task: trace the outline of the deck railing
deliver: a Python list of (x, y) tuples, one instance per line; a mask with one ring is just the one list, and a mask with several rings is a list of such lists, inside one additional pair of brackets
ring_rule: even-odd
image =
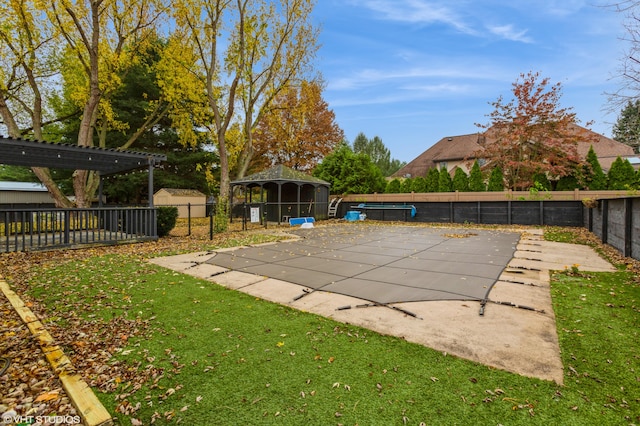
[(157, 239), (156, 208), (110, 208), (85, 208), (63, 209), (55, 208), (33, 209), (0, 209), (0, 252), (43, 250), (94, 244), (114, 244), (122, 242), (134, 242)]

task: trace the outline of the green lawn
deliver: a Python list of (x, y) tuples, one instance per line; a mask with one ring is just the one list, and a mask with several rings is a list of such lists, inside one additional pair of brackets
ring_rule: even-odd
[[(100, 400), (124, 425), (168, 422), (190, 425), (300, 424), (327, 425), (471, 425), (621, 425), (640, 424), (640, 287), (627, 272), (582, 274), (556, 273), (553, 277), (552, 291), (565, 373), (565, 385), (527, 378), (463, 360), (428, 348), (265, 301), (147, 263), (143, 257), (114, 254), (39, 266), (32, 280), (31, 296), (45, 303), (52, 319), (64, 325), (66, 318), (78, 316), (87, 321), (100, 321), (107, 330), (116, 319), (127, 319), (133, 324), (150, 324), (150, 329), (128, 337), (127, 346), (119, 350), (111, 372), (113, 385), (108, 392), (97, 391)], [(146, 377), (144, 384), (135, 377)]]

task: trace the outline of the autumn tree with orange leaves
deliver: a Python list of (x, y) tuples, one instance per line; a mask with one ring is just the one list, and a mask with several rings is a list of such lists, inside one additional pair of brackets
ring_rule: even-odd
[(255, 153), (251, 168), (256, 170), (279, 164), (301, 171), (310, 171), (329, 153), (333, 151), (344, 138), (343, 130), (336, 124), (334, 112), (328, 108), (328, 104), (322, 97), (322, 89), (319, 83), (302, 81), (300, 85), (295, 86), (291, 85), (276, 98), (272, 107), (262, 118), (254, 134), (254, 149)]
[(551, 86), (549, 78), (541, 78), (538, 73), (529, 72), (528, 74), (521, 74), (519, 79), (514, 83), (512, 91), (514, 98), (506, 103), (501, 96), (491, 104), (495, 109), (489, 116), (491, 121), (488, 125), (477, 125), (485, 130), (483, 148), (474, 153), (475, 158), (483, 158), (487, 160), (485, 168), (490, 169), (499, 166), (503, 171), (507, 188), (518, 190), (526, 190), (534, 186), (534, 175), (543, 173), (551, 180), (572, 174), (580, 160), (577, 150), (577, 141), (593, 140), (594, 134), (579, 125), (572, 108), (560, 108), (561, 88), (560, 82)]

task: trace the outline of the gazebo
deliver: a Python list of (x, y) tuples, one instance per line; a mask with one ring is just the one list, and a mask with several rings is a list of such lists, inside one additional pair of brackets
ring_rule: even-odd
[(282, 165), (278, 165), (271, 168), (231, 182), (232, 193), (236, 187), (242, 187), (245, 205), (262, 208), (262, 214), (267, 221), (282, 223), (293, 217), (313, 217), (317, 219), (326, 219), (328, 214), (329, 190), (330, 186), (328, 182)]

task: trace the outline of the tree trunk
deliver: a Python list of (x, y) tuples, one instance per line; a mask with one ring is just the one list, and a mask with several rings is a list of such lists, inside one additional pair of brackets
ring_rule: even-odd
[(41, 182), (45, 185), (50, 194), (54, 200), (56, 207), (61, 208), (72, 208), (73, 204), (61, 191), (57, 184), (53, 180), (50, 173), (49, 168), (33, 167), (31, 168)]
[(240, 179), (245, 176), (254, 154), (253, 140), (252, 135), (252, 125), (251, 120), (249, 116), (246, 116), (244, 125), (245, 127), (243, 138), (244, 140), (243, 148), (241, 152), (238, 160), (238, 164), (236, 176), (236, 179)]

